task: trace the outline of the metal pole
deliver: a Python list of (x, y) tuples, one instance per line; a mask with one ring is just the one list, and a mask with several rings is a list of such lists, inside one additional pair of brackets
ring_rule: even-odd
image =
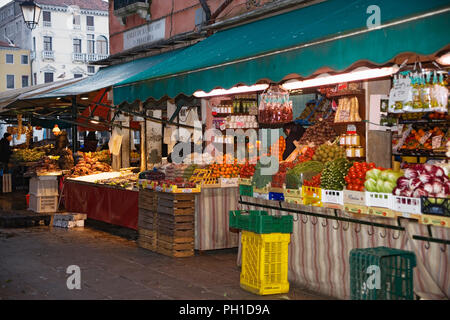
[[(77, 133), (77, 125), (75, 124), (73, 125), (72, 126), (72, 149), (73, 153), (77, 152), (77, 144), (78, 140)], [(72, 118), (75, 123), (76, 123), (77, 115), (77, 109), (76, 96), (72, 96)]]

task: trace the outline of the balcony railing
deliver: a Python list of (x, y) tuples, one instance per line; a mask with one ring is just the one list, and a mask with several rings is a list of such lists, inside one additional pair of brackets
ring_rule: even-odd
[(104, 54), (103, 54), (90, 53), (86, 54), (86, 62), (92, 62), (104, 59), (108, 57), (108, 55)]
[(114, 15), (120, 18), (128, 16), (137, 13), (144, 19), (147, 14), (148, 9), (152, 1), (150, 0), (114, 0)]
[(95, 26), (87, 26), (87, 31), (95, 31)]
[(45, 50), (47, 51), (42, 51), (42, 58), (45, 60), (54, 60), (54, 51)]
[(77, 30), (81, 30), (81, 25), (77, 24), (73, 24), (73, 29)]
[(51, 21), (43, 21), (43, 26), (46, 27), (52, 27), (52, 25)]
[(75, 62), (85, 62), (86, 58), (86, 54), (82, 53), (73, 53), (72, 56), (72, 61)]

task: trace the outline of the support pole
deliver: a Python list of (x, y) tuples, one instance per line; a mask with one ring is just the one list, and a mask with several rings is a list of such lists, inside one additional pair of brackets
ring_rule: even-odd
[[(72, 126), (72, 149), (73, 153), (76, 153), (77, 151), (77, 144), (78, 140), (77, 133), (77, 126), (78, 125), (74, 124)], [(74, 122), (75, 123), (76, 123), (77, 117), (77, 107), (76, 96), (72, 96), (72, 118)]]

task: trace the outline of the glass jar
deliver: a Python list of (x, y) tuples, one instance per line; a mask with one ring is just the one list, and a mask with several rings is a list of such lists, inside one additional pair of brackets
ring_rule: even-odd
[(354, 148), (355, 152), (354, 150), (355, 157), (364, 157), (364, 148), (360, 146), (358, 146)]
[(346, 148), (346, 156), (352, 158), (350, 157), (355, 157), (355, 150), (354, 148), (350, 146), (351, 147)]
[(339, 144), (342, 146), (346, 145), (346, 134), (342, 134), (340, 137), (339, 142), (340, 140)]
[(355, 146), (360, 146), (360, 137), (357, 133), (353, 133), (355, 134), (352, 134), (352, 139), (351, 137), (352, 143), (352, 145)]
[(346, 134), (345, 137), (345, 145), (350, 146), (352, 145), (352, 135), (350, 134)]

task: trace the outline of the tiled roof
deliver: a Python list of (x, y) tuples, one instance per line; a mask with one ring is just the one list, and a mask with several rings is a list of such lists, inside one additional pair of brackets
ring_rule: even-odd
[(80, 7), (80, 9), (100, 10), (107, 11), (108, 11), (108, 2), (101, 0), (38, 0), (36, 1), (38, 4), (42, 4), (58, 6), (63, 6), (76, 5)]
[(11, 46), (8, 42), (0, 41), (0, 47), (10, 47), (19, 48), (15, 46)]

